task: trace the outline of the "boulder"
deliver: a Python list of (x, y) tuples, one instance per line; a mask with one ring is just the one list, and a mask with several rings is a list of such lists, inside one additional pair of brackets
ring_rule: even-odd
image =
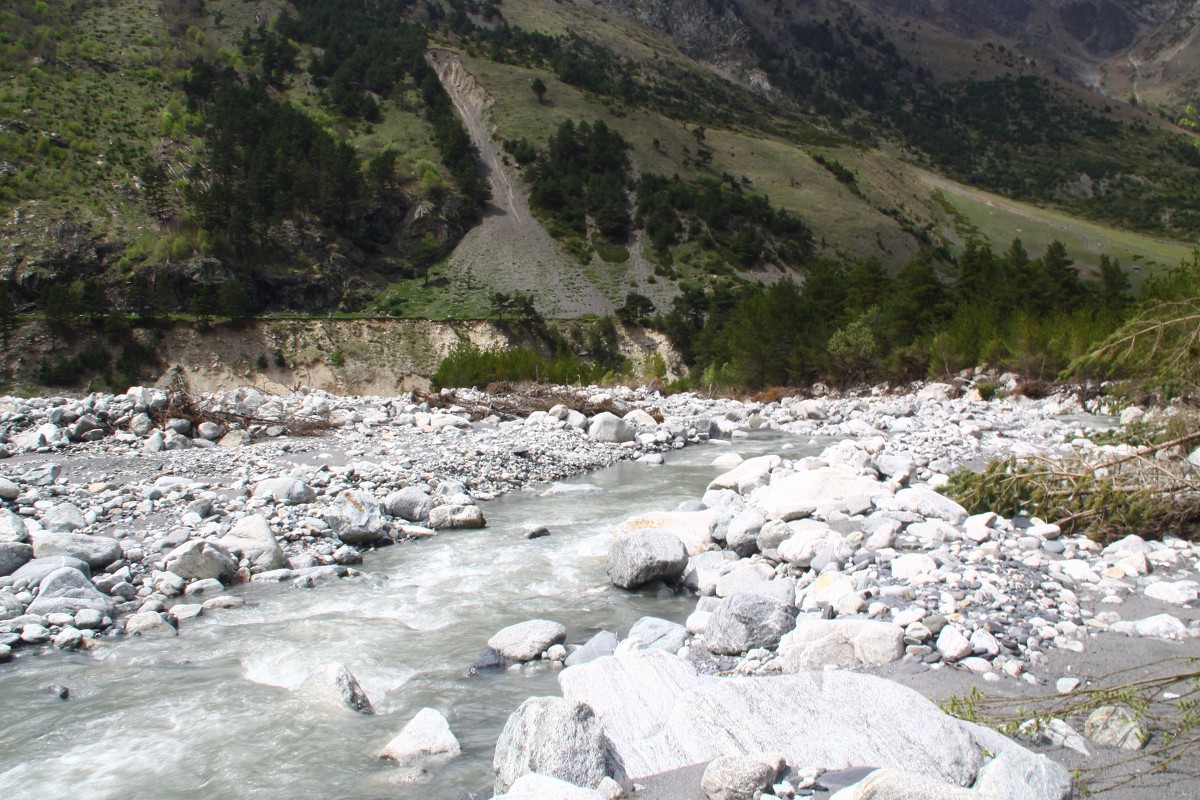
[[(496, 792), (504, 792), (523, 775), (534, 772), (563, 780), (579, 786), (596, 786), (608, 773), (605, 735), (595, 714), (587, 705), (556, 697), (534, 697), (526, 700), (509, 718), (496, 744), (493, 765), (496, 775)], [(586, 669), (586, 665), (572, 669)]]
[(572, 666), (585, 663), (613, 653), (619, 642), (617, 635), (609, 631), (600, 631), (589, 639), (586, 643), (569, 654), (565, 662), (566, 666)]
[(91, 569), (102, 569), (123, 557), (119, 541), (108, 537), (74, 533), (42, 531), (33, 535), (34, 555), (39, 558), (55, 556), (65, 556), (79, 559), (87, 563)]
[(679, 650), (685, 643), (688, 635), (685, 626), (655, 617), (641, 617), (632, 627), (620, 646), (624, 649), (661, 649), (673, 653)]
[(450, 729), (448, 722), (442, 714), (431, 708), (426, 707), (421, 709), (384, 748), (379, 757), (394, 761), (401, 765), (410, 765), (425, 762), (441, 762), (456, 758), (461, 752), (459, 742)]
[(612, 795), (606, 795), (596, 790), (580, 787), (562, 780), (530, 771), (516, 780), (506, 793), (494, 796), (492, 800), (611, 800)]
[(130, 616), (125, 623), (125, 633), (130, 636), (161, 637), (173, 637), (178, 635), (177, 629), (169, 623), (163, 615), (153, 611), (145, 611)]
[(429, 494), (415, 487), (407, 487), (390, 493), (383, 502), (383, 508), (388, 515), (416, 523), (423, 523), (428, 521), (433, 505), (433, 501)]
[(27, 613), (45, 615), (53, 613), (65, 613), (73, 615), (82, 609), (92, 609), (110, 617), (114, 610), (114, 601), (99, 591), (82, 572), (69, 566), (56, 569), (41, 579), (39, 586), (39, 592), (27, 609)]
[(699, 675), (688, 662), (659, 650), (623, 652), (564, 670), (558, 677), (566, 701), (588, 705), (600, 720), (615, 758), (631, 781), (723, 756), (780, 753), (792, 765), (818, 765), (830, 770), (865, 764), (905, 769), (921, 775), (963, 785), (974, 777), (981, 763), (980, 751), (961, 722), (941, 712), (933, 703), (907, 687), (873, 676), (836, 670), (763, 677), (722, 677)]
[(904, 629), (894, 623), (854, 618), (829, 620), (807, 619), (799, 621), (793, 630), (782, 638), (778, 651), (784, 672), (792, 672), (821, 668), (830, 664), (845, 668), (879, 667), (902, 658), (905, 652)]
[(24, 581), (32, 589), (38, 586), (43, 579), (59, 569), (66, 567), (72, 568), (84, 575), (85, 579), (91, 577), (91, 571), (87, 563), (76, 558), (61, 556), (34, 558), (19, 568), (12, 575), (13, 581)]
[(72, 503), (60, 503), (51, 507), (44, 512), (40, 520), (42, 527), (48, 531), (68, 533), (87, 527), (87, 523), (81, 510)]
[(538, 658), (553, 645), (565, 642), (566, 630), (561, 624), (547, 620), (530, 620), (503, 628), (490, 638), (487, 644), (507, 660), (521, 662), (527, 662)]
[(887, 485), (872, 478), (860, 476), (839, 468), (825, 467), (789, 475), (752, 494), (751, 501), (763, 511), (767, 518), (788, 521), (809, 516), (820, 507), (825, 512), (858, 513), (878, 499), (892, 496), (893, 490)]
[(631, 442), (635, 439), (637, 431), (634, 426), (609, 412), (601, 412), (593, 417), (588, 427), (588, 437), (593, 441), (609, 443), (620, 443)]
[(674, 536), (685, 545), (689, 557), (705, 551), (714, 542), (714, 534), (727, 518), (723, 512), (712, 510), (697, 511), (653, 512), (632, 517), (622, 522), (614, 528), (613, 534), (618, 539), (635, 532), (651, 530), (665, 532)]
[(633, 426), (638, 431), (652, 431), (656, 429), (658, 424), (654, 417), (647, 412), (641, 409), (633, 409), (625, 414), (622, 418), (625, 422)]
[(930, 519), (940, 519), (955, 525), (962, 525), (969, 516), (967, 511), (955, 501), (930, 489), (922, 487), (912, 487), (899, 490), (895, 496), (895, 505), (900, 510), (913, 512)]
[[(1040, 756), (1010, 742), (994, 759), (981, 769), (972, 789), (977, 796), (989, 798), (1021, 798), (1025, 800), (1070, 800), (1073, 792), (1071, 776), (1064, 767), (1044, 756)], [(997, 734), (993, 737), (1008, 742)]]
[(7, 478), (0, 477), (0, 500), (11, 502), (16, 500), (20, 493), (20, 486), (15, 482)]
[(313, 670), (306, 678), (298, 690), (299, 695), (308, 701), (341, 707), (358, 713), (374, 714), (373, 707), (358, 681), (345, 665), (338, 663), (331, 663)]
[(1140, 750), (1147, 742), (1148, 734), (1144, 725), (1140, 724), (1131, 710), (1120, 706), (1106, 705), (1098, 708), (1089, 715), (1084, 725), (1084, 733), (1087, 738), (1098, 744), (1128, 750)]
[(247, 558), (250, 562), (252, 571), (259, 572), (285, 568), (288, 564), (285, 554), (271, 529), (268, 521), (260, 515), (250, 515), (237, 522), (219, 541), (228, 551), (240, 558)]
[(0, 541), (0, 577), (11, 575), (30, 560), (33, 556), (33, 546), (22, 542), (6, 541)]
[(754, 490), (769, 483), (771, 472), (782, 464), (782, 459), (777, 455), (768, 455), (748, 459), (740, 463), (733, 469), (713, 479), (708, 486), (708, 490), (721, 489), (731, 489), (743, 495), (748, 495)]
[(203, 540), (190, 540), (173, 549), (166, 555), (165, 569), (189, 581), (212, 579), (228, 581), (238, 569), (237, 563), (223, 545)]
[(0, 542), (27, 542), (29, 537), (27, 528), (22, 517), (7, 509), (0, 509)]
[[(864, 779), (835, 793), (829, 800), (979, 800), (980, 794), (969, 789), (942, 781), (908, 773), (898, 769), (880, 769), (872, 772)], [(1024, 795), (1014, 795), (1013, 800), (1020, 797)]]
[(776, 769), (763, 761), (745, 756), (722, 756), (710, 762), (704, 771), (701, 782), (701, 788), (707, 800), (756, 800), (760, 794), (769, 790), (776, 775)]
[(796, 621), (796, 608), (790, 603), (769, 596), (750, 593), (739, 593), (723, 599), (709, 618), (705, 631), (705, 644), (711, 652), (719, 654), (739, 654), (755, 648), (772, 648), (779, 644), (782, 637), (794, 628)]
[(759, 550), (758, 540), (760, 532), (766, 520), (760, 509), (753, 507), (746, 507), (737, 514), (729, 523), (726, 533), (726, 544), (727, 548), (743, 558), (751, 556)]
[(683, 574), (688, 564), (688, 551), (678, 537), (667, 531), (650, 529), (632, 531), (615, 539), (610, 546), (607, 563), (607, 572), (612, 583), (619, 588), (634, 589), (656, 580), (675, 580)]
[(895, 558), (891, 563), (892, 577), (897, 580), (907, 582), (918, 576), (930, 574), (937, 570), (937, 564), (933, 558), (923, 553), (909, 553)]
[(326, 520), (334, 532), (342, 542), (353, 545), (373, 544), (385, 535), (380, 503), (369, 491), (348, 489), (339, 494), (332, 505), (326, 513)]
[(486, 523), (482, 510), (476, 505), (447, 504), (431, 508), (428, 518), (429, 527), (435, 530), (458, 529), (477, 529), (485, 527)]
[(292, 505), (310, 503), (316, 500), (316, 493), (314, 489), (296, 477), (284, 476), (260, 481), (254, 488), (253, 497), (259, 499), (269, 499), (281, 504)]

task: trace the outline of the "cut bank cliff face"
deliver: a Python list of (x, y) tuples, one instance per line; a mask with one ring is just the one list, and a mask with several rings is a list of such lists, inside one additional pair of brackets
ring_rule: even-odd
[[(304, 386), (344, 394), (389, 396), (414, 389), (426, 390), (441, 361), (463, 342), (480, 348), (537, 347), (539, 343), (518, 327), (482, 320), (368, 319), (257, 320), (242, 326), (220, 324), (204, 327), (181, 323), (159, 331), (137, 331), (135, 335), (152, 345), (160, 365), (146, 373), (146, 382), (204, 393), (249, 385), (269, 393), (293, 391)], [(42, 359), (75, 355), (39, 323), (27, 323), (13, 335), (4, 365), (7, 387), (34, 393), (60, 392), (67, 387), (45, 388), (35, 384)], [(681, 359), (664, 334), (643, 328), (618, 324), (618, 347), (636, 375), (651, 355), (660, 354), (668, 367), (668, 379), (686, 371)], [(82, 380), (75, 390), (89, 390)]]

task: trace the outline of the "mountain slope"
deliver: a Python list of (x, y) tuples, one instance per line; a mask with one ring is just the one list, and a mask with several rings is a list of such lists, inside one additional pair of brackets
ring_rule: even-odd
[[(459, 317), (490, 314), (493, 294), (529, 293), (542, 313), (557, 316), (611, 313), (634, 291), (662, 310), (686, 287), (756, 283), (804, 275), (818, 258), (845, 264), (875, 256), (893, 271), (928, 251), (947, 275), (968, 238), (986, 236), (998, 249), (1020, 236), (1035, 254), (1060, 237), (1086, 272), (1106, 253), (1148, 271), (1177, 261), (1200, 230), (1195, 192), (1200, 156), (1157, 118), (1066, 79), (1111, 89), (1084, 72), (1117, 82), (1120, 63), (1191, 63), (1194, 3), (1024, 2), (962, 4), (927, 0), (811, 0), (790, 4), (751, 0), (693, 3), (680, 0), (507, 1), (501, 5), (400, 0), (208, 0), (116, 0), (56, 6), (20, 0), (0, 16), (0, 61), (16, 78), (0, 96), (0, 192), (7, 248), (4, 276), (17, 305), (34, 309), (52, 284), (138, 314), (194, 310), (217, 286), (243, 285), (252, 310), (335, 311)], [(621, 167), (597, 169), (563, 156), (564, 130), (619, 143)], [(1132, 38), (1116, 35), (1124, 20), (1134, 20)]]

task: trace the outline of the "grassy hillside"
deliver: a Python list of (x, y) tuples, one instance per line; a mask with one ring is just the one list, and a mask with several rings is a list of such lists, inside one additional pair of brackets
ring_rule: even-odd
[[(97, 282), (101, 298), (118, 310), (187, 311), (200, 289), (234, 281), (246, 287), (253, 310), (356, 311), (435, 316), (484, 316), (496, 291), (537, 291), (542, 306), (566, 315), (613, 311), (634, 290), (664, 309), (685, 286), (766, 282), (806, 273), (815, 258), (846, 264), (877, 256), (893, 273), (927, 249), (947, 277), (967, 239), (980, 236), (999, 250), (1018, 237), (1035, 256), (1058, 239), (1085, 272), (1094, 272), (1103, 253), (1145, 273), (1178, 262), (1200, 230), (1194, 191), (1200, 159), (1157, 121), (1041, 73), (1041, 67), (997, 44), (985, 47), (889, 12), (862, 18), (837, 1), (806, 4), (742, 3), (740, 44), (724, 53), (702, 40), (682, 44), (672, 29), (651, 29), (605, 5), (513, 0), (494, 6), (461, 2), (336, 3), (218, 0), (80, 0), (66, 5), (20, 0), (0, 14), (0, 64), (11, 77), (0, 93), (0, 203), (8, 254), (4, 273), (17, 306), (37, 310), (47, 285)], [(395, 34), (455, 53), (492, 101), (480, 114), (519, 191), (533, 191), (532, 217), (548, 227), (525, 269), (519, 255), (491, 274), (478, 266), (489, 250), (470, 236), (489, 220), (482, 178), (418, 54), (382, 59), (378, 36)], [(605, 123), (626, 142), (627, 169), (621, 178), (631, 219), (619, 234), (601, 232), (592, 213), (572, 232), (537, 202), (535, 172), (502, 145), (517, 141), (537, 154), (564, 123)], [(693, 198), (719, 190), (725, 199), (787, 213), (812, 235), (791, 245), (757, 216), (727, 230), (698, 210), (677, 209), (679, 231), (660, 248), (637, 213), (637, 187), (643, 175), (679, 176), (679, 192)], [(217, 94), (224, 85), (242, 87), (268, 121), (297, 111), (295, 126), (270, 142), (249, 141)], [(453, 256), (459, 243), (474, 249), (469, 260)]]

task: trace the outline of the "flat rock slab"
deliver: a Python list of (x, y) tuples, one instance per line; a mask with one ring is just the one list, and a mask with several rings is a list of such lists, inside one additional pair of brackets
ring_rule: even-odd
[(896, 768), (959, 785), (970, 785), (981, 764), (980, 750), (963, 724), (947, 715), (917, 692), (879, 677), (836, 671), (753, 678), (722, 678), (698, 675), (688, 663), (663, 651), (629, 651), (564, 670), (558, 678), (565, 698), (592, 707), (628, 777), (634, 780), (732, 754), (783, 753), (788, 763), (838, 769), (867, 764)]
[(566, 637), (566, 629), (561, 624), (546, 620), (531, 620), (501, 629), (488, 640), (488, 645), (508, 660), (520, 662), (530, 661), (540, 657), (551, 645), (563, 643)]

